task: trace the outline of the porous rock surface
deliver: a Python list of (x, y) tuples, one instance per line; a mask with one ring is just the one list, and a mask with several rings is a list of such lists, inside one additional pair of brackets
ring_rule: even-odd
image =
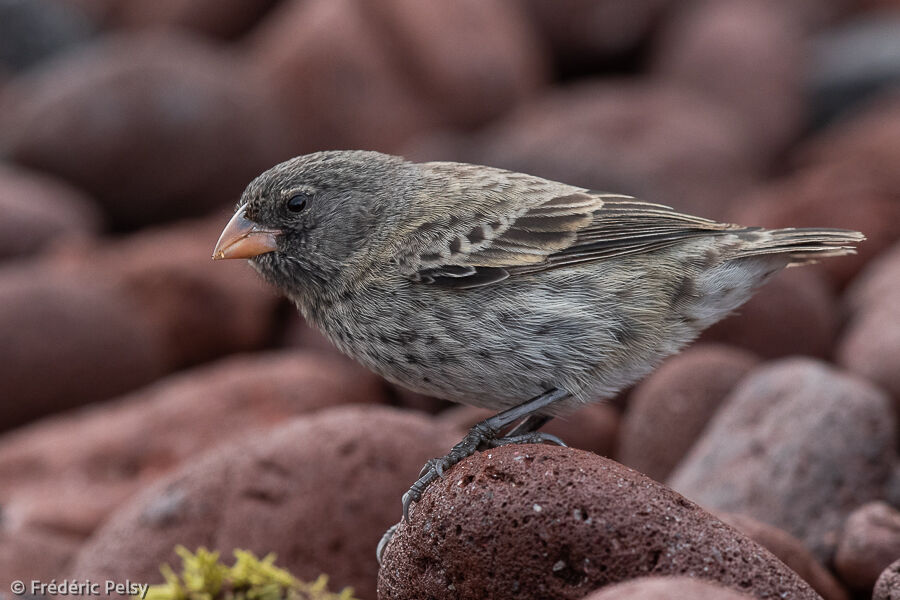
[(477, 453), (456, 466), (428, 489), (421, 501), (413, 507), (410, 522), (401, 524), (386, 550), (377, 588), (381, 599), (581, 598), (596, 588), (646, 575), (694, 575), (761, 598), (819, 598), (807, 584), (766, 550), (674, 492), (631, 469), (588, 452), (545, 445), (519, 445)]
[(766, 364), (744, 378), (668, 481), (674, 489), (707, 508), (742, 513), (781, 528), (799, 538), (821, 562), (829, 560), (845, 518), (859, 505), (882, 496), (893, 466), (896, 423), (887, 396), (871, 384), (813, 359), (793, 358)]
[(352, 585), (359, 597), (374, 598), (377, 565), (373, 551), (384, 530), (399, 518), (401, 497), (427, 458), (442, 454), (459, 439), (462, 433), (426, 417), (383, 407), (341, 407), (294, 420), (276, 429), (221, 448), (190, 463), (150, 487), (108, 519), (107, 523), (83, 546), (70, 565), (70, 577), (138, 581), (161, 583), (160, 564), (179, 565), (174, 549), (179, 543), (191, 549), (202, 546), (230, 555), (233, 548), (247, 549), (260, 556), (275, 552), (279, 565), (306, 581), (328, 573), (332, 590)]
[(781, 529), (742, 514), (718, 512), (715, 516), (743, 533), (770, 551), (803, 579), (826, 600), (848, 600), (848, 593), (835, 578), (810, 552), (800, 540)]
[(900, 560), (896, 560), (886, 569), (882, 572), (877, 581), (873, 593), (873, 600), (900, 600)]
[(663, 577), (652, 576), (638, 578), (634, 580), (602, 588), (588, 595), (582, 600), (671, 600), (675, 599), (692, 600), (750, 600), (751, 596), (726, 587), (688, 576)]

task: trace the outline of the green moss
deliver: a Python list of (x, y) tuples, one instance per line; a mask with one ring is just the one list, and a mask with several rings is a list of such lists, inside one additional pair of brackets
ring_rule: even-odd
[(260, 560), (248, 551), (234, 550), (235, 564), (229, 567), (219, 561), (219, 553), (202, 548), (193, 553), (180, 545), (175, 551), (182, 558), (182, 572), (178, 574), (167, 564), (160, 568), (167, 583), (150, 587), (145, 600), (355, 600), (349, 587), (338, 594), (327, 591), (327, 576), (322, 575), (314, 583), (307, 583), (299, 580), (290, 573), (274, 565), (275, 555), (271, 554)]

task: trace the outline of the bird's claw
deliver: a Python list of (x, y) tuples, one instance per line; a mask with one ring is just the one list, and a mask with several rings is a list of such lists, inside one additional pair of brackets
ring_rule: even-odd
[[(403, 520), (388, 530), (382, 537), (377, 549), (377, 557), (380, 563), (386, 548), (394, 534), (400, 525), (409, 521), (409, 512), (412, 504), (419, 501), (427, 487), (457, 463), (481, 450), (514, 443), (539, 443), (548, 442), (562, 446), (566, 446), (558, 437), (535, 431), (549, 419), (534, 413), (570, 395), (565, 390), (554, 388), (520, 405), (502, 412), (473, 426), (463, 439), (457, 444), (443, 457), (429, 460), (422, 469), (417, 480), (402, 497)], [(521, 418), (525, 419), (511, 430), (512, 435), (499, 438), (497, 433)]]
[(386, 548), (400, 524), (399, 522), (389, 528), (382, 536), (376, 548), (376, 557), (379, 567), (382, 563), (383, 556)]
[(443, 478), (447, 470), (464, 459), (472, 455), (479, 450), (511, 444), (538, 443), (549, 443), (565, 447), (565, 443), (555, 435), (541, 432), (531, 432), (518, 435), (496, 438), (496, 432), (485, 427), (480, 427), (479, 424), (472, 428), (466, 436), (443, 457), (428, 460), (419, 473), (419, 478), (402, 497), (403, 520), (409, 522), (409, 510), (412, 504), (419, 501), (426, 488), (434, 481), (439, 478)]
[(497, 432), (476, 425), (468, 432), (466, 436), (443, 457), (428, 460), (421, 470), (418, 479), (403, 496), (402, 503), (404, 521), (408, 521), (409, 509), (413, 502), (418, 502), (426, 488), (436, 479), (443, 478), (447, 470), (480, 449), (489, 447)]
[(447, 457), (442, 457), (440, 458), (433, 458), (428, 460), (420, 471), (418, 477), (421, 478), (432, 469), (436, 471), (439, 477), (444, 477), (444, 470), (453, 465), (449, 464), (446, 464)]
[(489, 446), (492, 448), (513, 444), (530, 444), (547, 443), (563, 447), (568, 447), (565, 442), (555, 435), (537, 431), (539, 432), (532, 432), (519, 435), (497, 438), (489, 441)]
[(438, 478), (439, 474), (433, 465), (425, 465), (428, 467), (419, 478), (402, 497), (402, 501), (403, 521), (409, 522), (409, 510), (412, 503), (417, 502), (421, 499), (422, 494), (429, 484)]

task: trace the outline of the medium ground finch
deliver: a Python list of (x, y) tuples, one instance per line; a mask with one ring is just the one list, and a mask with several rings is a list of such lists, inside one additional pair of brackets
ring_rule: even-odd
[(393, 382), (432, 396), (503, 411), (478, 425), (444, 457), (430, 461), (403, 500), (403, 512), (443, 470), (479, 449), (511, 442), (560, 441), (536, 430), (553, 416), (613, 395), (645, 376), (658, 364), (747, 300), (757, 286), (783, 267), (850, 253), (863, 236), (857, 232), (834, 229), (765, 229), (719, 223), (621, 195), (597, 192), (524, 174), (476, 165), (440, 162), (418, 164), (375, 152), (335, 151), (300, 156), (272, 168), (250, 183), (215, 249), (213, 258), (249, 258), (255, 268), (295, 303), (306, 319), (324, 332), (338, 348)]

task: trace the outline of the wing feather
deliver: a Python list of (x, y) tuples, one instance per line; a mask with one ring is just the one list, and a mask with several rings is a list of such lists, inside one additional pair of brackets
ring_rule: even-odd
[(480, 204), (467, 215), (462, 211), (437, 223), (433, 220), (422, 224), (410, 239), (420, 240), (427, 235), (429, 242), (423, 246), (410, 243), (398, 258), (401, 272), (414, 281), (460, 289), (489, 285), (509, 277), (587, 262), (659, 250), (692, 238), (734, 230), (735, 226), (679, 213), (664, 205), (643, 202), (630, 197), (589, 191), (509, 172), (497, 171), (507, 188), (497, 194), (496, 173), (483, 193), (494, 201)]

